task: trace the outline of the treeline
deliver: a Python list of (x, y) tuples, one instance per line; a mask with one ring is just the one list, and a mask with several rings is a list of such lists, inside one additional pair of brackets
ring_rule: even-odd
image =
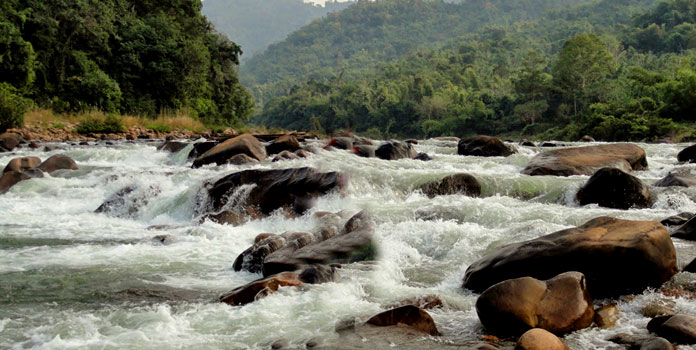
[(82, 111), (92, 109), (146, 116), (156, 116), (159, 112), (185, 109), (208, 124), (231, 124), (247, 120), (253, 109), (253, 98), (238, 82), (237, 71), (241, 50), (239, 46), (213, 31), (212, 26), (201, 13), (201, 1), (194, 0), (3, 0), (0, 5), (0, 108), (14, 110), (29, 102), (59, 112)]
[(688, 126), (696, 120), (696, 0), (668, 0), (651, 7), (653, 1), (602, 0), (547, 13), (538, 20), (504, 25), (490, 25), (475, 33), (462, 36), (438, 49), (421, 49), (395, 62), (384, 64), (378, 69), (357, 79), (344, 79), (345, 74), (335, 74), (329, 79), (311, 79), (294, 87), (288, 94), (267, 103), (259, 119), (262, 123), (297, 129), (313, 128), (325, 132), (346, 128), (375, 137), (490, 134), (523, 137), (534, 136), (573, 140), (587, 134), (602, 140), (653, 140), (666, 136), (694, 136)]
[(324, 16), (329, 13), (339, 11), (349, 6), (351, 2), (341, 2), (327, 1), (324, 7), (298, 0), (205, 0), (203, 4), (203, 14), (215, 25), (216, 29), (234, 39), (236, 43), (244, 49), (244, 59), (248, 59), (253, 55), (262, 51), (271, 44), (282, 40), (289, 34), (307, 24), (313, 20)]

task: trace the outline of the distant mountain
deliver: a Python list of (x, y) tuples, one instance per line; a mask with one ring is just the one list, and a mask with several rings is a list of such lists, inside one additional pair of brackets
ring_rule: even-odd
[(217, 30), (225, 34), (241, 46), (244, 53), (242, 60), (247, 60), (253, 55), (262, 51), (271, 44), (282, 40), (289, 34), (315, 19), (322, 17), (329, 13), (341, 10), (349, 6), (351, 2), (343, 2), (327, 1), (325, 6), (321, 6), (303, 2), (302, 0), (204, 0), (202, 11), (215, 26)]

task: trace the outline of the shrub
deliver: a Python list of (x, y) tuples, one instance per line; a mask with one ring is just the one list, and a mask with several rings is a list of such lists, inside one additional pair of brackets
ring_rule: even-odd
[(29, 109), (33, 105), (32, 101), (21, 96), (14, 87), (6, 83), (0, 83), (0, 133), (10, 128), (21, 127), (23, 124), (24, 115)]
[(90, 116), (88, 117), (80, 123), (76, 130), (79, 134), (100, 133), (120, 133), (126, 131), (121, 121), (117, 116), (113, 115), (108, 115), (102, 118), (100, 117)]
[(148, 129), (161, 133), (168, 133), (172, 131), (172, 127), (169, 125), (162, 122), (158, 122), (156, 121), (151, 123), (145, 125), (145, 127)]

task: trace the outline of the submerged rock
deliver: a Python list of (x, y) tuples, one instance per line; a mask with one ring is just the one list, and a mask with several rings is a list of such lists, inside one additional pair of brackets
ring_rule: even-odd
[(674, 343), (681, 344), (696, 344), (696, 316), (681, 314), (675, 314), (677, 315), (660, 316), (653, 318), (647, 325), (648, 330)]
[(587, 289), (585, 277), (580, 272), (566, 272), (546, 281), (542, 281), (531, 277), (525, 277), (503, 281), (492, 286), (484, 291), (476, 301), (476, 310), (481, 322), (488, 331), (502, 335), (519, 335), (533, 328), (542, 328), (553, 333), (562, 334), (588, 327), (592, 324), (594, 312), (593, 307), (593, 301)]
[(568, 348), (557, 336), (552, 333), (540, 328), (534, 328), (526, 332), (518, 339), (515, 350), (567, 350)]
[(641, 180), (636, 177), (614, 168), (602, 168), (596, 172), (578, 192), (576, 198), (580, 205), (595, 204), (605, 207), (620, 209), (641, 208), (645, 208), (650, 206), (651, 196), (649, 189)]
[(386, 160), (411, 159), (415, 158), (418, 154), (413, 148), (412, 144), (400, 141), (392, 140), (382, 144), (376, 149), (375, 154), (378, 158)]
[(458, 154), (468, 156), (497, 157), (499, 156), (506, 157), (516, 153), (516, 150), (506, 145), (503, 141), (496, 137), (493, 137), (480, 135), (463, 139), (460, 140), (458, 144)]
[(404, 306), (389, 310), (372, 317), (366, 322), (369, 324), (381, 327), (395, 326), (401, 324), (406, 325), (422, 332), (433, 336), (437, 336), (441, 335), (437, 328), (433, 319), (427, 312), (413, 305)]
[(651, 221), (632, 221), (606, 217), (599, 217), (588, 222), (581, 226), (560, 231), (531, 240), (503, 246), (470, 265), (466, 272), (462, 286), (479, 293), (494, 284), (509, 279), (528, 276), (540, 279), (547, 279), (566, 271), (579, 271), (585, 275), (590, 293), (595, 298), (615, 297), (626, 294), (642, 292), (646, 287), (659, 287), (678, 272), (676, 254), (668, 231), (660, 223)]
[(227, 140), (215, 146), (194, 160), (193, 164), (193, 168), (197, 168), (207, 164), (216, 163), (214, 164), (220, 165), (228, 163), (229, 159), (238, 154), (244, 154), (259, 161), (264, 161), (267, 155), (265, 148), (261, 142), (252, 135), (248, 134), (244, 134)]
[(432, 182), (421, 186), (420, 189), (423, 193), (432, 198), (439, 195), (447, 195), (460, 194), (473, 197), (477, 197), (481, 195), (481, 187), (477, 179), (471, 175), (462, 173), (463, 174), (456, 174), (448, 176), (438, 181)]
[(648, 167), (645, 151), (641, 148), (633, 144), (608, 144), (595, 146), (566, 148), (543, 152), (535, 156), (523, 170), (521, 173), (534, 176), (539, 175), (570, 176), (575, 175), (591, 175), (599, 169), (607, 167), (620, 169), (626, 172), (645, 169)]

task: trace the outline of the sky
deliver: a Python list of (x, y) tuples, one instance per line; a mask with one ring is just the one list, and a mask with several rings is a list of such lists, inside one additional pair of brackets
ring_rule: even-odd
[[(325, 1), (326, 0), (304, 0), (304, 2), (314, 3), (315, 4), (319, 4), (323, 5)], [(344, 1), (348, 1), (346, 0), (339, 0), (338, 1), (342, 2)]]

